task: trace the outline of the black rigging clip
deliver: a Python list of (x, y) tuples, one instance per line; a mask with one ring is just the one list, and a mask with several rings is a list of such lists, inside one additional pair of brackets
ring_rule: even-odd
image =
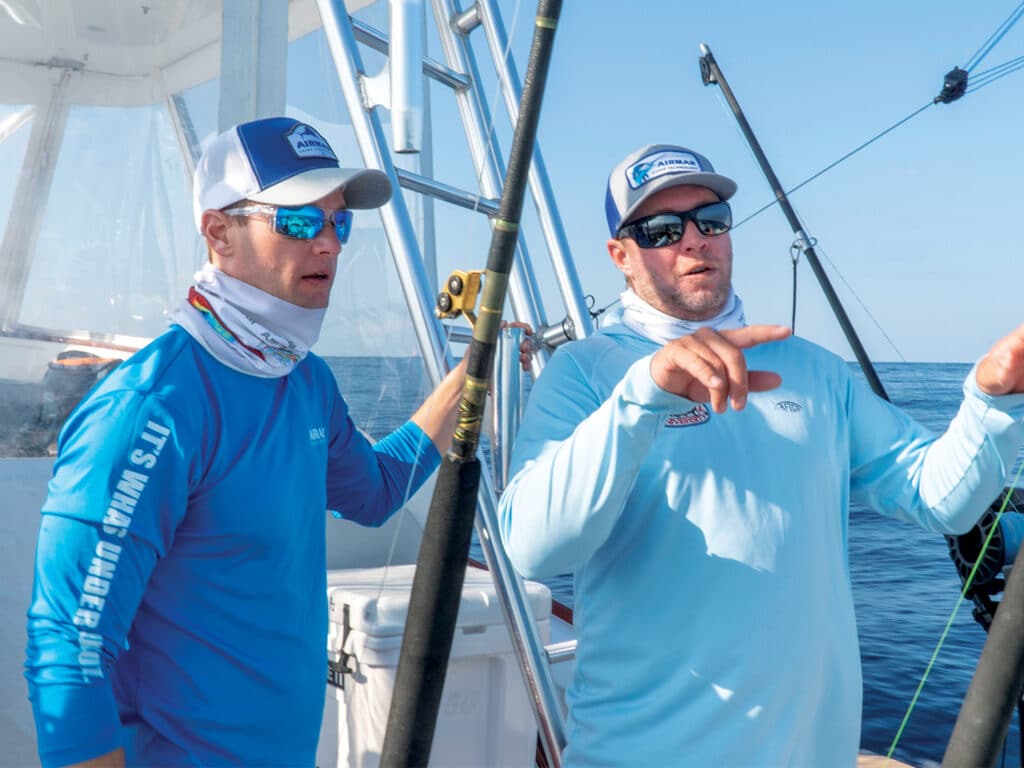
[(967, 89), (969, 75), (967, 71), (956, 66), (946, 74), (944, 78), (944, 83), (939, 95), (935, 97), (934, 103), (950, 103), (962, 97), (965, 93)]
[[(1010, 496), (1004, 514), (1024, 510), (1024, 490), (1017, 488), (1008, 488), (989, 507), (971, 530), (958, 536), (945, 536), (950, 554), (962, 584), (966, 585), (971, 572), (977, 562), (977, 570), (966, 594), (974, 603), (973, 618), (988, 632), (1000, 601), (997, 597), (1004, 591), (1005, 583), (1003, 572), (1006, 556), (1006, 544), (1002, 531), (996, 524), (999, 510), (1003, 507), (1008, 492)], [(982, 547), (991, 534), (989, 544), (982, 555)]]

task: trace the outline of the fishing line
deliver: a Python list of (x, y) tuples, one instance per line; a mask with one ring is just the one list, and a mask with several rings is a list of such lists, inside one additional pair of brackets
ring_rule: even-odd
[(593, 319), (597, 322), (599, 316), (616, 304), (621, 302), (621, 295), (600, 309), (595, 310), (591, 307), (596, 304), (596, 299), (591, 295), (586, 296), (592, 300), (592, 305), (588, 310)]
[[(388, 572), (393, 562), (398, 540), (406, 514), (397, 514), (397, 521), (383, 569), (381, 580), (379, 584), (376, 599), (380, 600), (387, 582)], [(416, 474), (416, 470), (421, 462), (425, 445), (430, 440), (422, 429), (416, 448), (416, 461), (409, 476), (399, 512), (406, 513), (405, 507), (412, 496), (412, 485)], [(442, 328), (445, 334), (445, 346), (450, 345), (452, 328), (442, 323)]]
[[(834, 273), (842, 282), (850, 293), (856, 300), (886, 341), (892, 348), (899, 358), (901, 362), (905, 363), (909, 362), (897, 344), (888, 334), (869, 308), (824, 249), (821, 245), (816, 245), (816, 251), (825, 258)], [(922, 378), (924, 377), (919, 371), (915, 371), (915, 374)]]
[[(883, 337), (904, 364), (909, 362), (897, 344), (887, 333), (870, 309), (825, 250), (818, 242), (816, 238), (812, 238), (810, 245), (828, 264), (834, 274), (838, 277), (849, 292), (853, 296)], [(796, 278), (794, 274), (794, 304), (793, 319), (795, 328)], [(794, 205), (789, 201), (801, 221), (806, 221)], [(915, 368), (913, 373), (921, 379), (925, 379), (923, 374)], [(791, 247), (791, 256), (796, 244)], [(794, 257), (794, 267), (796, 261)]]
[[(405, 509), (412, 495), (412, 486), (417, 469), (423, 458), (423, 452), (429, 439), (422, 430), (416, 448), (416, 460), (410, 472), (400, 508), (396, 514), (397, 520), (385, 560), (376, 598), (379, 602), (387, 583), (389, 571), (393, 564), (404, 519), (408, 513)], [(322, 76), (327, 82), (337, 74), (330, 62), (332, 61), (325, 37), (321, 36), (318, 46), (320, 50), (317, 58)], [(337, 89), (327, 89), (327, 95), (333, 114), (344, 115), (347, 108)], [(450, 329), (442, 324), (446, 336), (445, 343), (449, 342)], [(367, 433), (360, 429), (368, 438)], [(383, 55), (386, 61), (387, 56)]]
[[(497, 165), (499, 160), (496, 148), (496, 139), (494, 135), (494, 119), (492, 110), (488, 109), (476, 90), (470, 89), (477, 102), (477, 107), (488, 117), (485, 126), (486, 142), (485, 151)], [(381, 582), (378, 587), (377, 600), (381, 598), (387, 579), (387, 573), (392, 564), (404, 515), (398, 520), (385, 563)], [(510, 57), (513, 37), (522, 0), (516, 0), (512, 15), (511, 28), (512, 32), (508, 34), (506, 44), (502, 57), (507, 64)], [(411, 496), (412, 483), (415, 476), (415, 466), (409, 477), (403, 500), (402, 507), (406, 506)], [(441, 326), (445, 335), (445, 347), (450, 346), (453, 327), (442, 322)], [(499, 74), (496, 79), (494, 94), (491, 102), (497, 102), (501, 95), (501, 78)], [(486, 169), (486, 163), (481, 163), (476, 176), (477, 189), (481, 188), (483, 175)], [(423, 433), (417, 446), (417, 465), (420, 460), (425, 442), (428, 438)], [(477, 213), (482, 195), (478, 195), (472, 210)]]
[[(1011, 500), (1012, 491), (1008, 489), (992, 526), (984, 541), (974, 564), (966, 580), (951, 614), (947, 622), (934, 651), (886, 756), (891, 758), (906, 726), (932, 668), (952, 626), (953, 622), (971, 587), (973, 580), (987, 550), (1003, 514)], [(1011, 484), (1011, 488), (1015, 487), (1024, 469), (1024, 462), (1022, 462)]]

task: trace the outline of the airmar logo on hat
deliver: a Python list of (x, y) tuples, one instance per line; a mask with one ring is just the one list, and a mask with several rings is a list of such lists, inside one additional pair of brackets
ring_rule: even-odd
[(285, 135), (298, 157), (305, 158), (317, 157), (337, 161), (337, 158), (327, 141), (312, 127), (303, 123), (298, 123)]
[(699, 161), (693, 154), (674, 151), (661, 151), (645, 157), (626, 169), (626, 175), (631, 188), (636, 189), (653, 180), (669, 174), (686, 173), (698, 173), (704, 171)]

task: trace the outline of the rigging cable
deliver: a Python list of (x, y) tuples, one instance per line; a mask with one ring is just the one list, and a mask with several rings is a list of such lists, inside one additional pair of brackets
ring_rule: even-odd
[[(1024, 1), (1022, 1), (972, 57), (965, 68), (954, 67), (945, 77), (942, 92), (932, 100), (784, 193), (788, 196), (822, 175), (936, 103), (950, 103), (968, 93), (973, 93), (1007, 75), (1024, 68), (1024, 55), (980, 72), (968, 83), (968, 72), (978, 65), (981, 61), (1024, 14)], [(833, 270), (843, 282), (899, 357), (906, 362), (904, 355), (839, 270), (834, 262), (822, 251)], [(794, 270), (793, 279), (791, 327), (795, 330), (797, 294), (797, 262), (799, 258), (798, 244), (794, 243), (791, 249)], [(779, 199), (774, 199), (744, 218), (731, 228), (735, 229), (776, 204)]]
[(966, 93), (970, 94), (1024, 67), (1024, 56), (1021, 56), (985, 71), (976, 75), (967, 89)]
[[(993, 537), (998, 528), (1000, 519), (1011, 500), (1012, 494), (1011, 490), (1007, 490), (994, 522), (985, 539), (972, 569), (966, 580), (933, 653), (924, 672), (886, 756), (891, 759), (932, 668), (947, 637), (958, 612), (971, 589), (975, 576)], [(1010, 486), (1015, 488), (1024, 470), (1024, 463), (1022, 463)]]
[(969, 60), (965, 68), (968, 73), (981, 62), (981, 61), (1024, 14), (1024, 1), (1022, 1), (999, 26), (982, 45), (976, 53)]
[[(1024, 14), (1024, 0), (1009, 15), (972, 57), (963, 69), (956, 67), (946, 75), (942, 92), (935, 98), (806, 179), (785, 192), (786, 197), (851, 157), (890, 132), (924, 111), (935, 103), (948, 103), (957, 99), (968, 93), (972, 93), (993, 82), (1024, 67), (1024, 56), (1020, 57), (977, 74), (972, 82), (968, 85), (968, 75), (982, 60)], [(737, 228), (777, 203), (777, 199), (767, 203), (734, 225), (733, 229)]]
[[(787, 197), (807, 184), (811, 182), (895, 129), (919, 114), (929, 107), (933, 105), (934, 101), (930, 101), (908, 115), (849, 152), (784, 193)], [(773, 199), (732, 227), (732, 229), (736, 229), (740, 226), (778, 203), (778, 199)]]

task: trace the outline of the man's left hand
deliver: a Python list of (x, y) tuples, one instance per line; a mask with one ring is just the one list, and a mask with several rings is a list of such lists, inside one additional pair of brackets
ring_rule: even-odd
[(1022, 325), (996, 343), (978, 365), (976, 376), (977, 383), (980, 389), (990, 395), (999, 395), (1024, 393), (1024, 325)]

